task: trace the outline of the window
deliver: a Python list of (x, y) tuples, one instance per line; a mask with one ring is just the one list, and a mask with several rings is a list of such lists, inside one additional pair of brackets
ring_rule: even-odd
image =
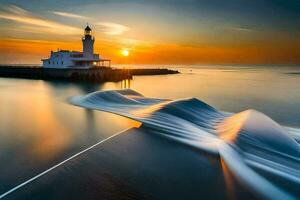
[(48, 64), (51, 64), (50, 60), (49, 59)]
[(63, 65), (63, 61), (61, 61), (61, 65)]

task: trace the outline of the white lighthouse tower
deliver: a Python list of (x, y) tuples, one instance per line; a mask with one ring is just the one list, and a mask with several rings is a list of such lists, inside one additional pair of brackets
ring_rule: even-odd
[(92, 38), (92, 32), (91, 28), (87, 25), (84, 31), (84, 37), (82, 39), (83, 47), (83, 51), (84, 57), (89, 58), (93, 58), (94, 52), (94, 42), (95, 40), (93, 36)]

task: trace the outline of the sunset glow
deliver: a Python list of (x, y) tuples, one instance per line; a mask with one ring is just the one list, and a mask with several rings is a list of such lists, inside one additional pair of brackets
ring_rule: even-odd
[[(264, 5), (258, 0), (252, 2), (236, 1), (233, 8), (224, 3), (214, 4), (204, 0), (187, 2), (183, 6), (180, 1), (175, 0), (173, 4), (168, 4), (163, 1), (157, 1), (153, 2), (143, 1), (136, 3), (129, 1), (118, 3), (79, 1), (71, 6), (67, 1), (62, 0), (59, 7), (50, 1), (45, 3), (37, 2), (32, 5), (19, 0), (10, 1), (6, 0), (1, 3), (0, 14), (0, 63), (33, 63), (40, 64), (40, 58), (48, 56), (50, 50), (64, 49), (81, 50), (80, 41), (82, 30), (88, 21), (93, 30), (93, 35), (97, 38), (95, 44), (95, 51), (100, 52), (104, 57), (112, 59), (113, 63), (160, 64), (291, 64), (300, 63), (300, 43), (298, 25), (299, 13), (296, 5), (295, 10), (289, 10), (294, 4), (290, 0), (286, 3), (290, 7), (280, 7), (275, 3), (270, 2)], [(277, 10), (271, 15), (266, 15), (270, 9)], [(180, 7), (180, 12), (173, 12), (173, 11)], [(124, 46), (131, 51), (124, 51)], [(142, 12), (132, 12), (132, 10), (139, 10)]]

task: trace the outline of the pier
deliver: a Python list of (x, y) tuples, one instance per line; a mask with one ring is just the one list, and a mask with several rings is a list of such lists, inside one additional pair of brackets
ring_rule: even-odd
[(132, 79), (132, 76), (137, 75), (156, 75), (173, 74), (180, 73), (176, 70), (170, 70), (165, 68), (159, 69), (118, 69), (107, 67), (100, 67), (85, 69), (68, 68), (64, 69), (45, 68), (38, 66), (0, 66), (0, 77), (21, 78), (31, 79), (50, 80), (61, 80), (77, 82), (115, 82), (127, 79)]

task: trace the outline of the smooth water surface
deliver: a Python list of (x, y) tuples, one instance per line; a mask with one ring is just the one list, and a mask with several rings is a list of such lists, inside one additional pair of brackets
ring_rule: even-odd
[(293, 127), (300, 127), (300, 75), (297, 67), (244, 67), (206, 66), (196, 67), (177, 67), (183, 73), (174, 75), (142, 76), (136, 76), (131, 80), (114, 83), (92, 84), (57, 82), (50, 81), (0, 78), (0, 194), (4, 192), (61, 161), (111, 135), (127, 128), (139, 125), (137, 122), (112, 114), (80, 108), (69, 104), (68, 99), (73, 96), (81, 95), (100, 90), (130, 88), (150, 97), (173, 99), (192, 97), (196, 97), (220, 110), (232, 112), (238, 112), (248, 109), (255, 109), (264, 113), (282, 125)]

